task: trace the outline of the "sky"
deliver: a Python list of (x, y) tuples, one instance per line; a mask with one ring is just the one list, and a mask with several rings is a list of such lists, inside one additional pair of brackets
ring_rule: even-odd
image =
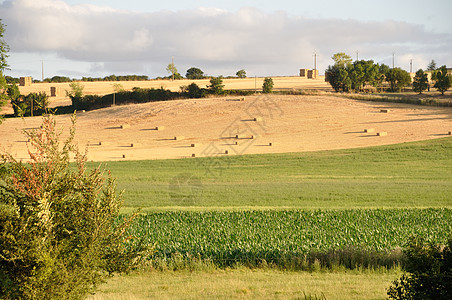
[(286, 76), (297, 75), (300, 68), (314, 68), (314, 62), (322, 75), (333, 62), (331, 58), (334, 53), (344, 52), (354, 59), (372, 60), (392, 66), (394, 57), (395, 66), (410, 71), (410, 61), (414, 72), (420, 68), (425, 69), (433, 58), (438, 66), (445, 65), (452, 66), (452, 0), (378, 0), (352, 0), (348, 1), (328, 0), (317, 1), (291, 0), (253, 0), (249, 1), (183, 0), (150, 1), (144, 0), (111, 1), (103, 0), (0, 0), (0, 20), (6, 26), (4, 38), (10, 48), (8, 63), (11, 67), (4, 74), (16, 77), (31, 76), (36, 79), (57, 76), (66, 76), (73, 78), (135, 74), (153, 77), (170, 75), (165, 68), (173, 60), (180, 74), (184, 76), (190, 67), (197, 67), (210, 76), (234, 76), (239, 69), (244, 69), (248, 76)]

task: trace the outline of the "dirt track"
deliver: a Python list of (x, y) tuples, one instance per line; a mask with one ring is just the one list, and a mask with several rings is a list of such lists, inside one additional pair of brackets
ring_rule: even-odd
[[(194, 153), (196, 157), (259, 153), (279, 153), (362, 147), (366, 146), (390, 144), (444, 137), (452, 130), (452, 108), (441, 108), (410, 105), (366, 102), (331, 96), (248, 96), (244, 102), (235, 97), (188, 100), (182, 100), (112, 107), (78, 114), (76, 139), (81, 149), (88, 145), (89, 161), (161, 159), (191, 157)], [(18, 158), (28, 158), (25, 138), (21, 133), (22, 129), (40, 127), (41, 117), (19, 119), (8, 119), (0, 127), (0, 150), (10, 152)], [(56, 116), (57, 126), (67, 129), (70, 123), (70, 116)], [(374, 133), (365, 133), (364, 129), (375, 129)], [(387, 132), (387, 136), (377, 136), (377, 132)], [(130, 128), (121, 129), (120, 125), (130, 124)], [(158, 126), (164, 126), (165, 130), (154, 130)], [(174, 140), (174, 136), (185, 137), (181, 140)], [(382, 113), (380, 109), (389, 109), (389, 113)]]

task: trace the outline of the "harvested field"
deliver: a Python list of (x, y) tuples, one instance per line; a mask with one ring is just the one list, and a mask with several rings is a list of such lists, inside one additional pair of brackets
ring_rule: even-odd
[[(180, 86), (186, 86), (194, 82), (200, 87), (203, 88), (210, 84), (209, 79), (195, 80), (183, 79), (174, 81), (168, 80), (132, 81), (122, 81), (118, 82), (114, 81), (84, 82), (80, 82), (84, 87), (83, 93), (86, 95), (103, 95), (115, 92), (115, 84), (120, 84), (124, 90), (131, 90), (135, 87), (146, 88), (161, 88), (168, 89), (172, 91), (180, 91)], [(324, 81), (324, 76), (321, 76), (317, 79), (307, 79), (296, 76), (292, 77), (273, 77), (275, 91), (288, 90), (309, 90), (332, 91), (331, 85)], [(52, 107), (63, 105), (70, 105), (71, 101), (66, 95), (66, 91), (70, 90), (70, 82), (65, 83), (34, 83), (29, 86), (19, 86), (21, 94), (26, 95), (33, 92), (44, 92), (50, 96), (52, 87), (59, 90), (59, 95), (55, 97), (50, 97)], [(263, 77), (255, 78), (249, 78), (240, 79), (222, 79), (226, 89), (256, 90), (261, 91), (264, 79)], [(12, 113), (12, 108), (10, 107), (1, 113)], [(243, 101), (246, 99), (242, 97), (235, 99), (238, 101)]]
[[(228, 98), (219, 98), (180, 100), (132, 105), (118, 106), (83, 113), (78, 115), (76, 139), (80, 148), (89, 147), (89, 160), (98, 161), (122, 160), (125, 154), (128, 160), (160, 159), (189, 157), (193, 155), (192, 143), (196, 144), (196, 157), (221, 155), (227, 150), (232, 154), (279, 153), (351, 148), (390, 144), (446, 137), (452, 126), (452, 108), (428, 107), (422, 106), (359, 101), (339, 97), (325, 96), (272, 96), (249, 96), (246, 102), (232, 101)], [(23, 129), (37, 128), (41, 123), (41, 117), (8, 119), (0, 127), (1, 144), (0, 149), (11, 153), (21, 160), (27, 158), (26, 138), (21, 133)], [(58, 127), (67, 128), (70, 123), (70, 115), (55, 116)], [(378, 132), (388, 132), (383, 140), (375, 134), (364, 133), (362, 128), (371, 128)], [(123, 147), (132, 143), (139, 143), (140, 147)], [(236, 136), (244, 136), (240, 143), (236, 145)], [(390, 114), (379, 113), (383, 109), (390, 109)], [(252, 122), (257, 117), (262, 118), (262, 122)], [(154, 129), (162, 126), (166, 127), (164, 131)], [(272, 147), (261, 147), (270, 143), (274, 143)], [(184, 136), (183, 140), (175, 139)], [(120, 126), (126, 124), (131, 126)]]

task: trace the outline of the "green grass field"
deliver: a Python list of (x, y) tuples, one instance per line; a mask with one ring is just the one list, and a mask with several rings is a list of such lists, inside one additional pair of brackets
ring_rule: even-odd
[(434, 140), (368, 148), (307, 153), (273, 154), (170, 160), (110, 162), (104, 164), (117, 179), (119, 190), (125, 190), (123, 212), (127, 213), (139, 208), (148, 211), (175, 209), (180, 210), (279, 209), (339, 209), (362, 208), (401, 208), (452, 207), (452, 137)]
[(131, 233), (151, 243), (156, 243), (155, 254), (144, 268), (128, 276), (118, 276), (111, 279), (90, 299), (143, 299), (148, 298), (179, 299), (183, 290), (183, 298), (305, 299), (386, 299), (386, 288), (400, 275), (401, 249), (411, 235), (421, 236), (435, 243), (443, 244), (452, 230), (452, 138), (368, 148), (317, 152), (171, 160), (110, 162), (104, 164), (117, 179), (119, 190), (125, 190), (123, 213), (129, 213), (139, 208), (144, 212), (132, 225)]

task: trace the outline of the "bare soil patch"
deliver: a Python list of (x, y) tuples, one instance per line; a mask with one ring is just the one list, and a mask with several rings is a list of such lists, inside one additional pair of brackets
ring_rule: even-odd
[[(76, 140), (80, 148), (88, 147), (89, 160), (97, 161), (161, 159), (193, 157), (218, 156), (264, 153), (276, 153), (310, 151), (363, 147), (377, 145), (383, 145), (445, 137), (452, 128), (452, 108), (429, 107), (403, 104), (369, 102), (329, 96), (288, 96), (273, 95), (247, 97), (245, 102), (233, 97), (202, 99), (180, 100), (133, 105), (117, 106), (78, 114)], [(21, 159), (27, 159), (27, 142), (21, 130), (39, 127), (41, 123), (41, 117), (8, 119), (0, 127), (0, 150), (9, 152)], [(70, 115), (55, 116), (59, 128), (66, 134), (70, 121)], [(387, 135), (378, 136), (379, 132), (386, 132)]]

